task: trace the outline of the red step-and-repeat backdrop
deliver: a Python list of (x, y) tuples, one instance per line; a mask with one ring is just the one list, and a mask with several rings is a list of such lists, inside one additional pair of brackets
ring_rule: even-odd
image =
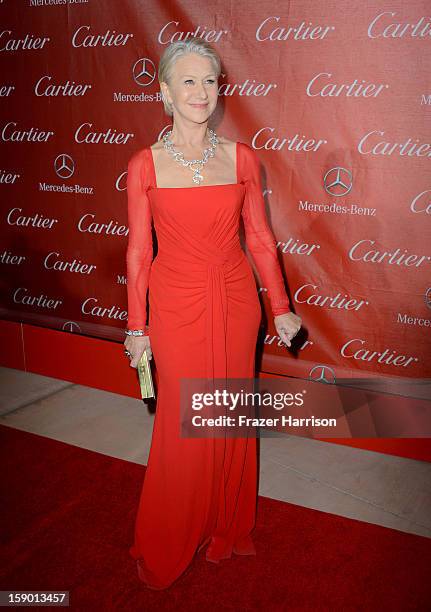
[(171, 125), (163, 110), (156, 76), (159, 58), (168, 44), (195, 34), (211, 43), (222, 57), (223, 69), (219, 89), (219, 106), (211, 126), (232, 140), (241, 140), (254, 147), (261, 161), (268, 217), (275, 236), (292, 307), (302, 318), (303, 329), (289, 352), (276, 335), (264, 287), (259, 287), (268, 324), (262, 338), (263, 370), (303, 377), (384, 377), (427, 378), (430, 374), (431, 277), (430, 132), (431, 17), (427, 0), (351, 2), (346, 0), (311, 1), (217, 1), (206, 5), (194, 0), (1, 0), (0, 5), (0, 127), (2, 155), (0, 169), (2, 241), (0, 252), (2, 291), (0, 317), (113, 340), (124, 340), (127, 312), (126, 276), (127, 216), (126, 176), (128, 159), (137, 150), (158, 140)]

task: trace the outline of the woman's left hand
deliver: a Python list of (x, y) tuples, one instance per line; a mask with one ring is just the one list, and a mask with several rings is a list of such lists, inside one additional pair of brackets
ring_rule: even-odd
[(277, 330), (279, 336), (282, 341), (289, 347), (291, 346), (291, 339), (296, 336), (300, 329), (302, 321), (300, 317), (292, 312), (282, 314), (274, 317), (274, 323)]

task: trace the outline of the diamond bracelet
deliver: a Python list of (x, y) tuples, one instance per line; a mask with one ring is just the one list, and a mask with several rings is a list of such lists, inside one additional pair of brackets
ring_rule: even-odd
[(131, 336), (140, 336), (149, 335), (149, 326), (145, 326), (145, 329), (130, 330), (128, 329), (125, 330), (125, 334)]

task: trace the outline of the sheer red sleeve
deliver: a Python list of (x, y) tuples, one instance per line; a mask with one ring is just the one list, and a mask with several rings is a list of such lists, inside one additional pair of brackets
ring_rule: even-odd
[(150, 330), (146, 324), (147, 314), (147, 293), (150, 270), (153, 257), (153, 247), (151, 226), (152, 222), (151, 208), (147, 193), (149, 182), (149, 168), (144, 149), (134, 154), (128, 162), (127, 189), (128, 224), (129, 229), (126, 259), (127, 269), (128, 329), (145, 329), (146, 336)]
[(272, 312), (274, 316), (290, 312), (289, 301), (285, 288), (280, 266), (277, 255), (276, 240), (268, 224), (266, 215), (260, 175), (260, 163), (255, 151), (245, 143), (239, 143), (241, 148), (239, 153), (240, 175), (244, 182), (246, 189), (242, 213), (244, 224), (247, 249), (250, 253), (256, 266), (259, 275), (268, 292)]

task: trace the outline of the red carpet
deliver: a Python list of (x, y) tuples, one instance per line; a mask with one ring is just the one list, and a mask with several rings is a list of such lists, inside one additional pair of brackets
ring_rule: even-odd
[(136, 510), (145, 470), (142, 466), (85, 450), (33, 434), (0, 426), (2, 484), (2, 515), (1, 590), (70, 590), (70, 608), (78, 610), (228, 610), (232, 609), (261, 610), (375, 610), (426, 610), (431, 599), (429, 569), (431, 565), (431, 540), (421, 537), (261, 497), (258, 506), (258, 520), (254, 536), (258, 557), (235, 557), (215, 565), (206, 561), (202, 550), (185, 574), (166, 591), (152, 591), (139, 582), (134, 562), (128, 553)]

